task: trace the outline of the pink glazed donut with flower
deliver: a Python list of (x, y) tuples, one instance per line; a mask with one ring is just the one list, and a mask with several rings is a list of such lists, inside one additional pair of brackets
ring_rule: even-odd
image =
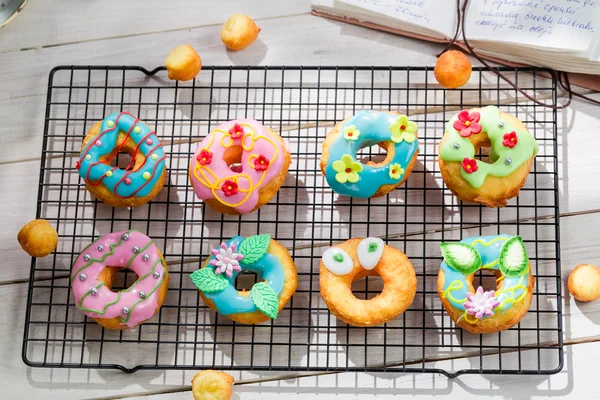
[(252, 119), (231, 120), (216, 127), (199, 144), (191, 161), (189, 171), (190, 180), (196, 196), (215, 210), (221, 213), (237, 215), (251, 212), (261, 207), (272, 199), (283, 183), (291, 162), (291, 156), (286, 142), (275, 132)]

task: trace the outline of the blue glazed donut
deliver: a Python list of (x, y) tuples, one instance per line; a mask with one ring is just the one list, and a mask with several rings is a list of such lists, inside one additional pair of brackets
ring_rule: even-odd
[[(286, 249), (276, 241), (271, 239), (268, 234), (245, 237), (238, 236), (234, 237), (213, 250), (204, 267), (192, 273), (190, 277), (199, 290), (204, 301), (210, 308), (235, 321), (247, 324), (254, 324), (266, 321), (270, 318), (274, 320), (297, 288), (297, 275), (294, 263)], [(242, 271), (254, 272), (257, 276), (257, 282), (250, 291), (238, 291), (235, 286), (235, 280)]]
[[(155, 132), (137, 118), (126, 112), (116, 112), (109, 115), (100, 123), (94, 125), (84, 139), (80, 157), (76, 165), (80, 175), (84, 180), (89, 191), (104, 202), (117, 207), (132, 207), (146, 203), (162, 189), (166, 175), (165, 161), (166, 157), (162, 146)], [(127, 152), (131, 157), (131, 163), (124, 169), (113, 166), (109, 162), (121, 152)]]
[[(438, 276), (438, 292), (444, 306), (456, 324), (473, 333), (488, 333), (506, 329), (519, 322), (528, 310), (531, 300), (534, 282), (530, 269), (529, 259), (523, 242), (520, 236), (500, 235), (467, 238), (457, 243), (450, 242), (441, 244), (444, 260), (441, 264)], [(474, 275), (480, 268), (492, 271), (496, 277), (496, 290), (486, 291), (480, 286), (476, 291), (472, 284)]]
[[(417, 123), (409, 120), (406, 115), (401, 115), (391, 112), (379, 112), (367, 110), (363, 110), (346, 120), (336, 125), (324, 141), (321, 162), (321, 170), (331, 188), (338, 194), (359, 198), (379, 197), (386, 194), (400, 185), (407, 179), (411, 172), (418, 153)], [(387, 157), (382, 163), (369, 162), (365, 165), (357, 160), (357, 152), (363, 148), (378, 144), (387, 150)]]

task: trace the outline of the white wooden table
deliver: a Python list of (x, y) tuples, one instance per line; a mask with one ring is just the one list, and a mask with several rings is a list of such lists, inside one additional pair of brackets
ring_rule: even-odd
[[(0, 385), (4, 398), (55, 398), (60, 399), (141, 397), (156, 399), (190, 399), (189, 383), (194, 371), (141, 371), (129, 376), (118, 371), (29, 369), (20, 361), (30, 260), (16, 242), (16, 233), (20, 227), (35, 216), (47, 80), (50, 69), (59, 64), (103, 65), (110, 64), (139, 65), (151, 68), (162, 64), (170, 49), (183, 42), (196, 47), (206, 65), (433, 65), (439, 46), (313, 17), (308, 0), (210, 0), (148, 1), (136, 8), (131, 2), (112, 0), (82, 2), (74, 0), (31, 0), (22, 14), (0, 32), (0, 182), (0, 220), (4, 224), (0, 234), (0, 251), (5, 262), (0, 273), (0, 338)], [(420, 398), (459, 398), (482, 394), (490, 398), (597, 398), (597, 361), (600, 355), (600, 303), (583, 304), (576, 302), (568, 294), (563, 298), (565, 357), (565, 366), (561, 373), (550, 376), (491, 376), (469, 375), (450, 380), (441, 375), (343, 373), (335, 374), (288, 374), (244, 372), (233, 374), (237, 380), (235, 399), (306, 398), (310, 396), (319, 399), (386, 399), (398, 394)], [(571, 107), (559, 113), (559, 140), (562, 270), (564, 284), (570, 271), (579, 263), (600, 263), (600, 187), (597, 183), (600, 172), (600, 159), (594, 145), (600, 144), (598, 108), (576, 99)], [(239, 12), (251, 15), (262, 29), (258, 41), (244, 52), (228, 53), (218, 38), (221, 24), (229, 15)], [(452, 369), (459, 369), (468, 359), (439, 361), (436, 366), (452, 363)]]

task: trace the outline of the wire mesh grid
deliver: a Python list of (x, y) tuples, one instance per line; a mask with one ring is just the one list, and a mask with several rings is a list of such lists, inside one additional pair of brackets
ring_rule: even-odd
[[(59, 229), (59, 246), (52, 256), (32, 261), (22, 359), (30, 366), (85, 368), (117, 368), (130, 373), (139, 369), (198, 369), (437, 372), (452, 376), (464, 373), (519, 373), (546, 374), (560, 371), (563, 361), (560, 295), (556, 112), (522, 100), (493, 73), (475, 68), (469, 83), (459, 90), (447, 91), (436, 84), (431, 68), (335, 67), (205, 67), (193, 82), (169, 82), (163, 67), (150, 71), (137, 67), (56, 67), (50, 74), (40, 177), (37, 218), (45, 218)], [(519, 324), (507, 331), (475, 336), (455, 326), (443, 309), (435, 287), (440, 260), (439, 243), (469, 236), (500, 233), (521, 234), (526, 244), (537, 281), (530, 310)], [(443, 134), (445, 121), (460, 109), (493, 104), (521, 119), (537, 139), (541, 149), (523, 190), (506, 208), (494, 209), (458, 201), (443, 184), (437, 161), (437, 145)], [(169, 292), (162, 308), (151, 320), (131, 331), (107, 331), (76, 309), (69, 287), (69, 270), (78, 253), (99, 235), (134, 227), (152, 237), (164, 254), (170, 270)], [(188, 164), (196, 144), (218, 123), (241, 117), (254, 118), (281, 134), (290, 144), (293, 161), (283, 186), (269, 204), (245, 216), (224, 216), (213, 211), (196, 198), (188, 182)], [(289, 249), (299, 272), (298, 290), (276, 320), (253, 326), (239, 325), (205, 307), (189, 277), (209, 254), (210, 248), (235, 235), (247, 236), (267, 232)], [(327, 185), (319, 169), (321, 142), (334, 124), (362, 109), (391, 110), (408, 114), (419, 126), (420, 153), (414, 170), (406, 184), (382, 198), (360, 200), (337, 196)], [(415, 300), (404, 314), (382, 326), (363, 328), (350, 327), (330, 314), (319, 293), (319, 260), (326, 247), (351, 237), (377, 236), (406, 253), (416, 269), (418, 284)], [(168, 179), (162, 191), (150, 203), (133, 209), (113, 209), (90, 196), (74, 168), (85, 132), (113, 111), (130, 111), (156, 131), (167, 152)], [(532, 96), (556, 104), (556, 82), (542, 70), (500, 68)], [(361, 299), (374, 298), (384, 287), (379, 277), (369, 277), (352, 284), (353, 293)], [(135, 273), (120, 271), (114, 289), (126, 288), (136, 279)], [(377, 146), (361, 150), (362, 161), (386, 156)], [(478, 273), (473, 284), (493, 288), (494, 277)], [(256, 277), (242, 273), (236, 282), (237, 288), (249, 288)], [(128, 155), (120, 154), (115, 163), (126, 167)]]

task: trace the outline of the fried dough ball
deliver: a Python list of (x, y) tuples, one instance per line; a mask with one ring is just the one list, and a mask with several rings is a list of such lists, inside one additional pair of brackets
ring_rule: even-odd
[(589, 302), (600, 298), (600, 269), (594, 265), (588, 264), (581, 264), (574, 269), (569, 276), (568, 281), (568, 289), (575, 299), (584, 302)]
[(434, 70), (434, 74), (438, 82), (444, 87), (448, 89), (454, 89), (462, 86), (467, 83), (470, 78), (472, 70), (472, 66), (471, 63), (465, 54), (459, 51), (453, 50), (444, 52), (437, 60)]
[(165, 62), (167, 68), (169, 80), (187, 81), (195, 78), (201, 70), (202, 64), (199, 54), (188, 44), (178, 46), (170, 52)]
[(224, 24), (221, 31), (221, 39), (228, 49), (236, 51), (244, 49), (257, 39), (260, 29), (250, 17), (242, 14), (233, 14)]
[(39, 219), (28, 222), (18, 233), (18, 240), (21, 246), (30, 256), (37, 257), (44, 257), (53, 252), (57, 246), (58, 240), (58, 235), (56, 229), (47, 221), (43, 219)]
[(224, 372), (212, 370), (205, 370), (197, 373), (192, 380), (192, 393), (195, 400), (229, 400), (232, 395), (232, 389), (234, 378), (230, 375)]

